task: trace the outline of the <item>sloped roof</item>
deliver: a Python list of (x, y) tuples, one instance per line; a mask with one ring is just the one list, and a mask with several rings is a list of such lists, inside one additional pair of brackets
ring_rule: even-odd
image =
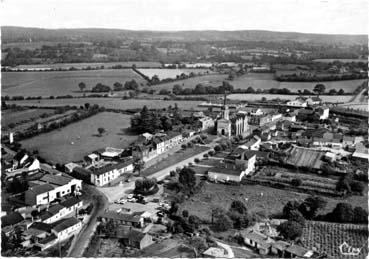
[(74, 206), (76, 204), (77, 204), (83, 200), (78, 197), (72, 197), (60, 203), (63, 206), (67, 208)]
[(48, 224), (41, 222), (34, 222), (29, 228), (35, 229), (46, 232), (50, 232), (51, 228), (52, 227)]
[(57, 232), (60, 232), (66, 229), (79, 223), (79, 222), (76, 218), (72, 217), (70, 218), (68, 218), (60, 220), (54, 223), (52, 229)]
[(23, 221), (24, 219), (20, 213), (16, 212), (10, 212), (10, 213), (2, 217), (1, 218), (1, 226), (4, 227), (14, 225), (18, 223)]
[(35, 193), (36, 194), (40, 194), (48, 192), (55, 189), (54, 188), (52, 185), (48, 184), (43, 184), (41, 185), (37, 185), (33, 187), (32, 187), (27, 191), (31, 191)]
[(130, 214), (118, 213), (114, 211), (105, 211), (99, 215), (101, 216), (99, 217), (105, 218), (125, 221), (130, 222), (132, 222), (139, 223), (141, 218), (140, 215)]
[(44, 175), (40, 180), (45, 182), (61, 186), (68, 184), (71, 180), (72, 178), (64, 176), (58, 175), (54, 175), (46, 174), (48, 175)]

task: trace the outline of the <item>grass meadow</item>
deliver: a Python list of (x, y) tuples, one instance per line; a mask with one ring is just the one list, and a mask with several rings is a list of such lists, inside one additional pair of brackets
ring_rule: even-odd
[[(133, 135), (127, 132), (130, 125), (130, 116), (122, 114), (116, 113), (103, 112), (86, 119), (71, 124), (58, 130), (55, 130), (48, 133), (42, 134), (32, 138), (21, 141), (22, 146), (28, 150), (33, 150), (38, 149), (40, 156), (53, 163), (62, 163), (62, 164), (83, 159), (84, 156), (98, 149), (106, 147), (124, 148), (126, 147), (137, 138), (137, 135)], [(99, 136), (97, 129), (102, 126), (106, 131), (102, 136)]]

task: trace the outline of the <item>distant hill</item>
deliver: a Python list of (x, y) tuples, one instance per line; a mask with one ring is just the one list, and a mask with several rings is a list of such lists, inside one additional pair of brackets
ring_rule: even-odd
[(310, 34), (291, 32), (281, 32), (254, 30), (226, 31), (217, 31), (213, 30), (199, 31), (137, 31), (117, 29), (98, 29), (94, 28), (82, 29), (47, 29), (19, 27), (6, 26), (1, 28), (2, 43), (27, 42), (38, 42), (42, 41), (55, 42), (71, 42), (98, 41), (132, 39), (150, 41), (164, 40), (181, 41), (227, 41), (231, 40), (240, 41), (283, 41), (287, 40), (292, 41), (316, 44), (343, 44), (347, 45), (358, 44), (368, 44), (368, 39), (367, 35), (352, 35)]

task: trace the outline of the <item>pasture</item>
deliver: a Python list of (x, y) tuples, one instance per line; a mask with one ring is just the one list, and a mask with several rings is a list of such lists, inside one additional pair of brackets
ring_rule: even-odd
[(142, 67), (143, 68), (147, 67), (154, 68), (160, 68), (162, 63), (158, 62), (134, 61), (128, 61), (126, 62), (103, 62), (81, 63), (63, 63), (43, 64), (21, 65), (20, 65), (14, 68), (19, 69), (43, 69), (47, 68), (54, 69), (68, 69), (72, 67), (76, 68), (77, 69), (83, 69), (89, 67), (93, 68), (98, 67), (104, 66), (104, 68), (110, 68), (114, 66), (120, 65), (127, 68), (131, 68), (133, 64), (134, 65), (138, 68)]
[(54, 107), (70, 105), (71, 106), (80, 106), (86, 103), (90, 103), (92, 105), (97, 104), (106, 108), (117, 109), (141, 109), (145, 105), (150, 109), (160, 109), (167, 108), (169, 105), (173, 106), (177, 103), (178, 107), (184, 109), (188, 109), (188, 110), (192, 108), (196, 109), (198, 104), (202, 103), (202, 101), (177, 101), (169, 100), (171, 101), (157, 100), (131, 99), (124, 100), (117, 98), (72, 98), (68, 99), (49, 99), (35, 100), (13, 101), (6, 102), (10, 104), (15, 104), (23, 106), (30, 106), (34, 105), (38, 107)]
[[(231, 100), (250, 101), (259, 101), (264, 97), (268, 100), (278, 99), (283, 100), (292, 100), (296, 99), (299, 95), (289, 95), (269, 94), (231, 94), (226, 97)], [(333, 96), (329, 95), (320, 95), (322, 96), (318, 96), (325, 102), (331, 102), (333, 103), (337, 102), (342, 103), (350, 101), (352, 97), (351, 95), (342, 95), (338, 96), (338, 95)]]
[(358, 62), (363, 62), (367, 63), (369, 61), (366, 59), (315, 59), (312, 61), (316, 62), (329, 63), (333, 63), (331, 62), (337, 61), (345, 63)]
[(174, 79), (178, 76), (182, 74), (189, 75), (191, 72), (197, 75), (210, 73), (209, 70), (205, 69), (160, 69), (150, 68), (148, 69), (138, 69), (138, 71), (150, 78), (151, 78), (156, 75), (158, 76), (160, 80), (168, 78)]
[[(216, 207), (220, 207), (228, 210), (232, 201), (238, 199), (244, 201), (249, 211), (254, 212), (264, 211), (271, 215), (281, 213), (284, 206), (288, 201), (293, 200), (303, 201), (305, 199), (309, 196), (308, 194), (258, 185), (243, 185), (237, 186), (212, 183), (206, 182), (201, 191), (185, 201), (181, 205), (181, 210), (187, 210), (192, 214), (198, 216), (202, 219), (210, 221), (211, 219), (211, 210)], [(325, 197), (324, 198), (327, 202), (327, 207), (320, 213), (324, 214), (332, 211), (338, 202), (345, 202), (349, 203), (353, 206), (361, 206), (367, 210), (367, 195), (364, 196), (354, 196), (346, 198), (345, 200)]]
[[(274, 79), (274, 73), (249, 73), (239, 77), (237, 77), (233, 80), (228, 82), (236, 89), (246, 89), (251, 86), (255, 90), (260, 89), (264, 90), (274, 88), (281, 89), (285, 88), (291, 91), (297, 93), (299, 89), (302, 91), (305, 89), (312, 91), (315, 86), (319, 82), (280, 82)], [(222, 82), (226, 80), (228, 76), (224, 74), (210, 74), (206, 75), (187, 79), (176, 82), (167, 83), (154, 86), (156, 90), (157, 89), (164, 89), (171, 90), (175, 84), (179, 84), (184, 88), (194, 88), (198, 84), (209, 85), (214, 86), (218, 86), (222, 84)], [(355, 89), (365, 81), (365, 79), (360, 79), (356, 80), (348, 80), (334, 81), (322, 82), (326, 87), (326, 91), (333, 89), (337, 90), (343, 89), (347, 93), (353, 92)]]
[(110, 86), (112, 89), (115, 82), (119, 82), (123, 84), (127, 81), (134, 79), (139, 83), (145, 84), (144, 80), (136, 73), (129, 69), (106, 69), (102, 70), (66, 71), (32, 72), (2, 72), (1, 74), (2, 96), (17, 96), (21, 95), (25, 97), (30, 96), (42, 96), (46, 97), (51, 96), (66, 95), (81, 96), (83, 95), (78, 86), (79, 82), (83, 82), (87, 85), (85, 91), (91, 90), (97, 83), (101, 83)]
[(21, 123), (25, 121), (34, 120), (40, 117), (40, 115), (45, 114), (53, 114), (55, 111), (52, 109), (26, 109), (21, 111), (13, 110), (3, 110), (1, 113), (1, 125), (2, 127), (6, 127), (11, 123), (18, 124), (16, 123)]
[(181, 85), (183, 89), (184, 88), (195, 88), (196, 85), (199, 84), (215, 86), (220, 86), (225, 79), (226, 81), (227, 75), (223, 74), (208, 74), (210, 75), (205, 75), (186, 79), (177, 81), (175, 82), (166, 83), (153, 86), (151, 87), (154, 89), (159, 90), (163, 89), (172, 90), (173, 86), (176, 84)]
[[(128, 134), (128, 129), (130, 126), (130, 116), (122, 114), (116, 113), (103, 112), (86, 119), (71, 124), (58, 130), (55, 130), (48, 133), (42, 134), (32, 138), (21, 141), (22, 146), (28, 150), (33, 150), (38, 149), (40, 156), (53, 163), (67, 163), (73, 161), (78, 161), (93, 151), (99, 149), (106, 147), (125, 148), (129, 146), (129, 144), (136, 140), (137, 135)], [(97, 129), (101, 126), (107, 131), (100, 136), (99, 137)]]
[[(325, 252), (329, 256), (333, 258), (367, 258), (365, 257), (368, 253), (368, 229), (366, 225), (346, 224), (333, 223), (313, 221), (306, 221), (306, 224), (303, 230), (302, 238), (303, 246), (310, 249), (313, 247), (317, 248), (319, 252)], [(354, 257), (344, 256), (340, 252), (339, 246), (344, 243), (345, 242), (350, 246), (357, 248), (362, 248), (360, 254)]]

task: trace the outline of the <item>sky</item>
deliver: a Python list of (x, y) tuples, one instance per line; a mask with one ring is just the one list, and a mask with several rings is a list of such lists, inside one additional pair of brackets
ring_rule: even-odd
[(368, 34), (369, 0), (233, 0), (61, 0), (1, 0), (0, 22), (2, 26), (15, 26), (49, 28), (114, 28), (136, 30), (168, 30), (172, 31), (185, 30), (258, 30), (287, 31), (311, 33), (346, 34)]

